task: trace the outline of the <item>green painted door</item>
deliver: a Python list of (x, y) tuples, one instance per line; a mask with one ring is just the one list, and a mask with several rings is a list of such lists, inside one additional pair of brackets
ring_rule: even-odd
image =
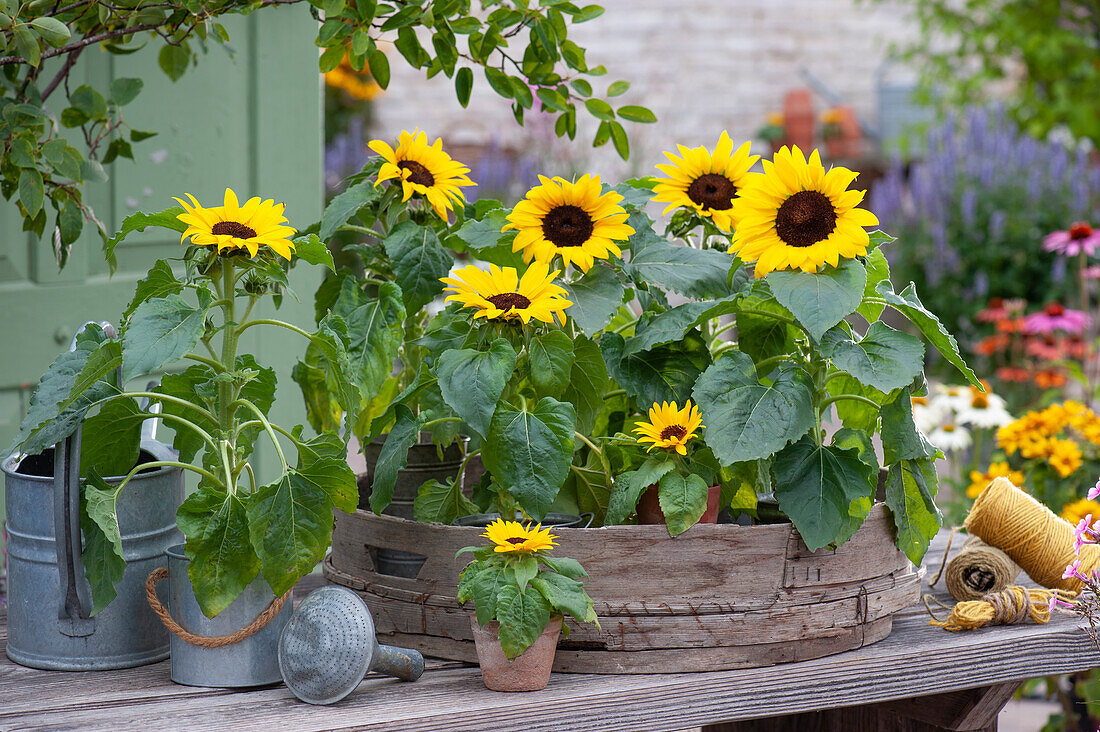
[[(71, 84), (90, 83), (105, 90), (114, 77), (142, 77), (146, 87), (135, 103), (126, 108), (125, 121), (135, 129), (155, 130), (161, 134), (134, 146), (136, 161), (120, 160), (111, 165), (109, 182), (89, 187), (87, 197), (108, 230), (115, 231), (125, 216), (137, 210), (157, 210), (174, 204), (170, 198), (189, 191), (207, 205), (219, 204), (226, 185), (245, 198), (255, 194), (286, 202), (290, 224), (303, 228), (319, 217), (322, 206), (322, 116), (320, 76), (317, 69), (316, 24), (303, 6), (270, 7), (228, 23), (234, 55), (215, 45), (180, 81), (173, 83), (158, 69), (155, 47), (121, 58), (97, 51), (84, 54)], [(138, 281), (158, 257), (173, 257), (182, 252), (178, 237), (166, 232), (131, 236), (118, 250), (119, 270), (110, 278), (98, 236), (87, 227), (65, 270), (58, 274), (50, 248), (20, 231), (20, 222), (11, 204), (0, 203), (0, 335), (0, 449), (11, 443), (36, 381), (58, 352), (67, 348), (75, 329), (88, 320), (117, 322)], [(255, 327), (241, 345), (261, 362), (276, 366), (281, 387), (273, 418), (287, 426), (304, 421), (301, 399), (290, 377), (291, 364), (304, 347), (293, 334)], [(298, 272), (293, 286), (303, 302), (287, 296), (280, 317), (307, 326), (312, 322), (312, 295), (321, 273)]]

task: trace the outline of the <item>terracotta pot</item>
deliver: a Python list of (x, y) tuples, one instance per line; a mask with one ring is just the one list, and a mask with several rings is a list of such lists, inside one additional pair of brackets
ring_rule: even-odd
[(843, 137), (837, 136), (824, 139), (827, 157), (832, 160), (846, 159), (848, 151), (848, 142)]
[[(639, 524), (666, 524), (665, 517), (660, 507), (657, 484), (653, 484), (643, 493), (637, 507), (637, 513)], [(720, 508), (720, 486), (716, 485), (708, 488), (707, 507), (698, 523), (717, 523), (717, 519)]]
[(554, 616), (547, 627), (527, 650), (516, 658), (508, 660), (499, 642), (499, 624), (495, 621), (489, 623), (483, 628), (478, 625), (476, 615), (470, 616), (478, 660), (481, 668), (484, 683), (490, 690), (506, 692), (536, 691), (545, 687), (548, 683), (562, 625), (562, 616)]

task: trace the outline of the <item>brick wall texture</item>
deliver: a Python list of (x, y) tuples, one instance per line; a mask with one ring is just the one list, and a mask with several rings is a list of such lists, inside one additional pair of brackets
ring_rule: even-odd
[[(661, 151), (675, 149), (675, 143), (712, 146), (723, 128), (736, 140), (750, 139), (762, 125), (768, 112), (781, 109), (784, 93), (807, 84), (800, 72), (805, 69), (873, 124), (877, 115), (877, 92), (881, 79), (895, 79), (904, 72), (887, 60), (892, 43), (912, 39), (916, 31), (905, 10), (895, 5), (864, 0), (603, 0), (605, 14), (575, 28), (575, 40), (588, 50), (589, 65), (604, 64), (610, 73), (593, 81), (599, 90), (618, 78), (631, 81), (632, 89), (612, 102), (648, 105), (658, 116), (657, 125), (628, 125), (633, 147), (631, 163), (620, 163), (609, 147), (593, 150), (588, 146), (596, 125), (584, 119), (575, 144), (556, 142), (548, 122), (533, 114), (526, 128), (516, 126), (507, 102), (496, 96), (479, 73), (468, 109), (460, 108), (454, 96), (452, 81), (441, 75), (431, 81), (399, 61), (392, 64), (393, 74), (389, 90), (376, 103), (372, 134), (388, 137), (417, 125), (453, 148), (480, 147), (494, 141), (508, 149), (536, 152), (546, 172), (566, 175), (591, 169), (609, 175), (648, 174)], [(815, 109), (829, 107), (823, 97), (815, 95)]]

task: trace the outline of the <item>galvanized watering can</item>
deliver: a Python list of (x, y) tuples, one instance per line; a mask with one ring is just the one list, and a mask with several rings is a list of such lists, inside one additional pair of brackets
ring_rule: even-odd
[[(182, 469), (164, 466), (136, 474), (118, 499), (118, 520), (127, 567), (117, 590), (117, 598), (92, 618), (91, 590), (84, 573), (80, 524), (80, 427), (69, 437), (37, 456), (10, 455), (0, 466), (5, 476), (8, 543), (8, 657), (22, 665), (51, 670), (94, 670), (131, 667), (163, 660), (169, 656), (169, 635), (145, 602), (144, 579), (154, 568), (166, 566), (166, 548), (181, 541), (174, 515), (183, 498)], [(177, 459), (172, 448), (151, 438), (156, 419), (146, 423), (141, 444), (141, 462)], [(121, 477), (105, 479), (110, 483), (119, 483)]]

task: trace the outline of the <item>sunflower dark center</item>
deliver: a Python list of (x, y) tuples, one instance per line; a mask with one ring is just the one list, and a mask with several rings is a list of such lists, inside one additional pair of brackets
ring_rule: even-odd
[(779, 207), (776, 217), (776, 230), (780, 239), (790, 246), (807, 247), (827, 238), (835, 229), (837, 216), (834, 208), (828, 197), (817, 191), (799, 191), (791, 196)]
[(505, 540), (511, 544), (516, 545), (524, 543), (527, 540), (523, 537), (510, 537)]
[(412, 183), (422, 185), (429, 187), (433, 185), (435, 181), (434, 176), (425, 166), (418, 162), (412, 161), (404, 160), (398, 163), (398, 167), (409, 171), (408, 180)]
[(686, 429), (680, 425), (670, 425), (665, 427), (660, 434), (661, 440), (666, 440), (674, 437), (677, 438), (683, 438), (686, 434)]
[(565, 204), (555, 207), (544, 216), (542, 226), (544, 236), (555, 245), (561, 247), (572, 247), (581, 246), (588, 241), (594, 230), (594, 224), (588, 213), (578, 206)]
[(518, 293), (502, 293), (485, 298), (496, 307), (504, 312), (512, 309), (521, 309), (529, 307), (532, 302), (526, 297)]
[(254, 229), (240, 223), (233, 221), (222, 221), (217, 223), (211, 228), (211, 232), (216, 235), (229, 235), (237, 238), (246, 239), (255, 237), (257, 235)]
[(736, 192), (736, 188), (732, 182), (723, 175), (708, 173), (697, 178), (688, 186), (687, 195), (692, 201), (701, 206), (714, 210), (726, 210), (732, 208), (732, 200)]

